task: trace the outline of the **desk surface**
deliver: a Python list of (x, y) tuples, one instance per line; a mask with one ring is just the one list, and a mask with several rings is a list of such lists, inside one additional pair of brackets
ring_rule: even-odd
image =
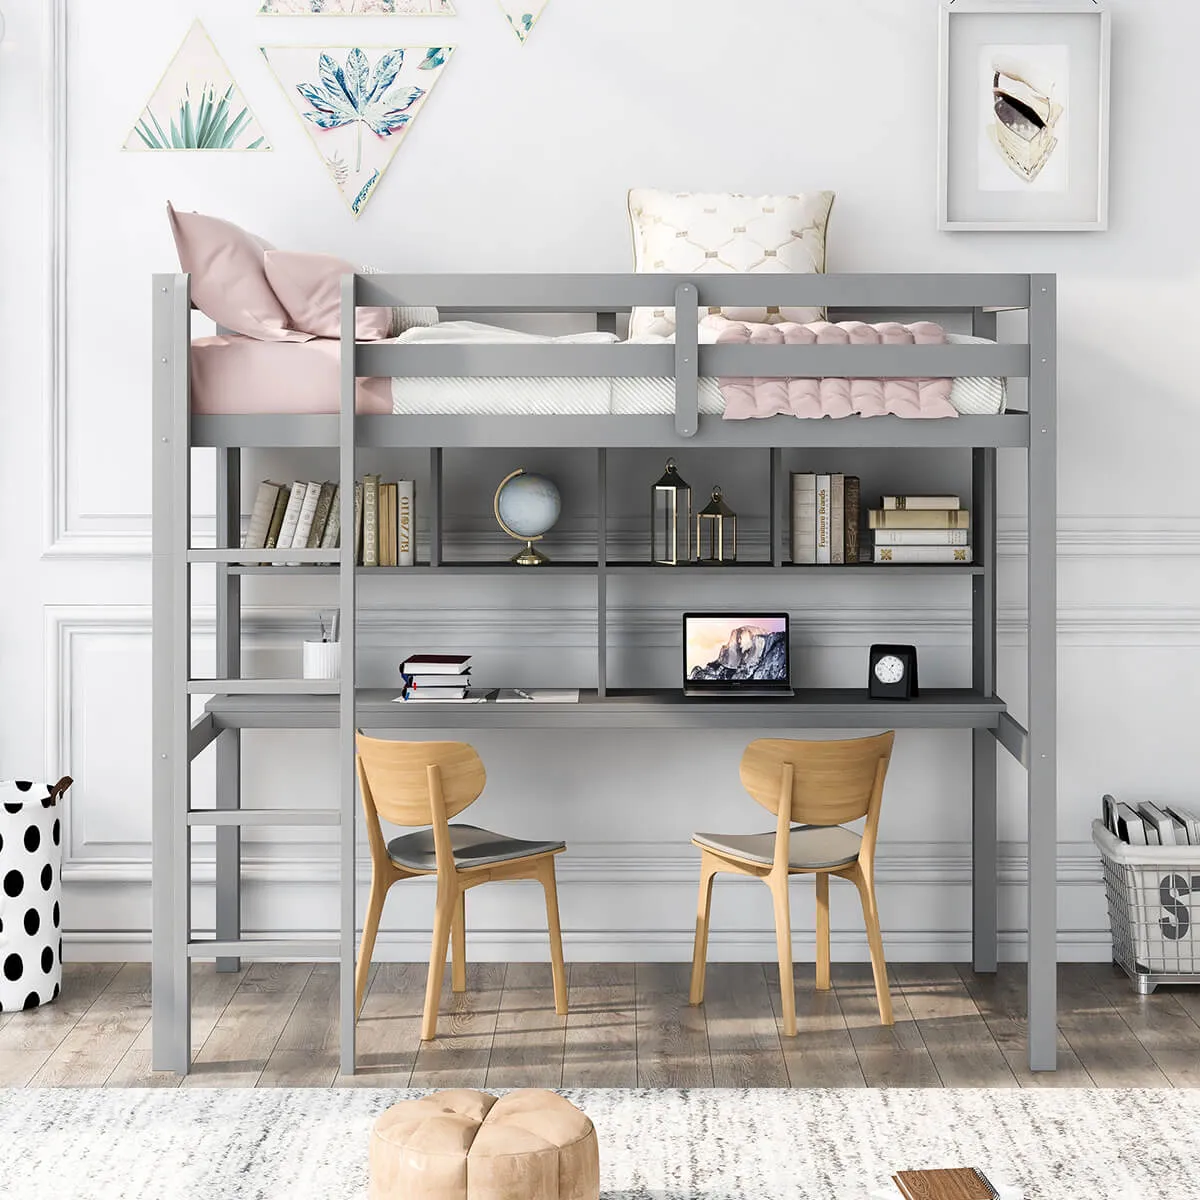
[[(925, 689), (917, 700), (903, 702), (870, 700), (864, 689), (803, 689), (790, 699), (688, 699), (677, 690), (618, 690), (601, 699), (592, 691), (581, 691), (579, 703), (513, 703), (395, 702), (395, 689), (360, 689), (357, 699), (357, 724), (366, 729), (615, 729), (620, 728), (781, 730), (863, 728), (996, 728), (1007, 708), (1003, 700), (964, 689)], [(215, 697), (205, 706), (218, 728), (336, 728), (338, 717), (338, 695), (245, 694)]]

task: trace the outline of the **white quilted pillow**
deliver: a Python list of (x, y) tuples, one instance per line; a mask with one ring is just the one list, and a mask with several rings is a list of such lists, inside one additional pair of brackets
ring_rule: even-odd
[[(835, 196), (830, 192), (774, 196), (749, 196), (738, 194), (673, 193), (649, 189), (632, 189), (628, 196), (635, 251), (635, 270), (640, 273), (824, 273), (827, 224)], [(824, 319), (822, 308), (726, 307), (705, 310), (734, 320), (765, 323), (789, 321), (804, 323)], [(674, 334), (674, 309), (637, 308), (631, 316), (630, 337)]]

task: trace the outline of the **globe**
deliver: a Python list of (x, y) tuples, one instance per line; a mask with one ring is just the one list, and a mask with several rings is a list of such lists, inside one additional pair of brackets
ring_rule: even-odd
[(561, 513), (561, 497), (557, 486), (548, 478), (519, 470), (503, 480), (497, 489), (494, 502), (495, 515), (500, 525), (511, 537), (528, 542), (526, 549), (519, 553), (513, 561), (523, 565), (536, 565), (547, 560), (533, 548), (532, 542), (544, 536), (556, 523)]

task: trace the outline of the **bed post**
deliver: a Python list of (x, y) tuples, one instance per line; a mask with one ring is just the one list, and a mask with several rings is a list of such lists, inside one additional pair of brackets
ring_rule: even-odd
[(1056, 789), (1057, 604), (1056, 581), (1057, 523), (1056, 454), (1057, 336), (1056, 276), (1035, 274), (1030, 280), (1029, 333), (1030, 365), (1029, 388), (1030, 441), (1028, 467), (1028, 722), (1029, 737), (1028, 794), (1028, 1025), (1030, 1070), (1055, 1070), (1057, 1039), (1057, 820)]
[(338, 751), (341, 800), (339, 871), (341, 889), (339, 955), (340, 1061), (342, 1075), (354, 1075), (356, 1068), (355, 1035), (356, 838), (356, 776), (355, 753), (356, 713), (356, 577), (354, 504), (356, 477), (356, 324), (357, 275), (344, 275), (341, 284), (341, 385), (339, 433), (341, 528), (343, 532), (339, 560), (340, 640), (339, 742)]
[(675, 431), (681, 438), (693, 438), (698, 428), (698, 307), (699, 301), (698, 290), (694, 284), (686, 283), (678, 286), (675, 291), (676, 346), (675, 351), (676, 390), (675, 403)]

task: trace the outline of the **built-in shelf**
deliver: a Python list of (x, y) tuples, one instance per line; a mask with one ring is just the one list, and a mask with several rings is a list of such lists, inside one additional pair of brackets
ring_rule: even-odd
[[(840, 728), (996, 728), (1007, 709), (1003, 700), (966, 689), (923, 689), (920, 698), (905, 702), (871, 700), (864, 689), (799, 689), (792, 698), (754, 699), (733, 697), (690, 699), (677, 689), (611, 690), (601, 699), (594, 690), (582, 690), (579, 703), (407, 703), (397, 699), (400, 689), (359, 689), (356, 702), (356, 723), (365, 729), (553, 728), (562, 729), (660, 728), (674, 729), (713, 728), (787, 729)], [(205, 710), (220, 728), (335, 728), (338, 720), (337, 696), (238, 694), (211, 699)]]
[[(834, 576), (841, 579), (849, 575), (962, 576), (983, 575), (987, 569), (981, 564), (886, 564), (862, 563), (850, 565), (773, 564), (766, 562), (743, 562), (708, 565), (693, 563), (670, 566), (641, 562), (620, 561), (606, 564), (605, 569), (611, 575), (653, 574), (661, 577), (669, 574), (738, 577), (806, 574)], [(533, 578), (550, 576), (595, 575), (600, 569), (597, 563), (552, 561), (536, 567), (519, 566), (510, 562), (474, 562), (444, 563), (436, 566), (426, 563), (403, 567), (356, 567), (359, 577), (375, 577), (435, 575), (508, 575)], [(231, 574), (247, 576), (337, 575), (338, 567), (325, 565), (244, 565), (228, 567)]]

